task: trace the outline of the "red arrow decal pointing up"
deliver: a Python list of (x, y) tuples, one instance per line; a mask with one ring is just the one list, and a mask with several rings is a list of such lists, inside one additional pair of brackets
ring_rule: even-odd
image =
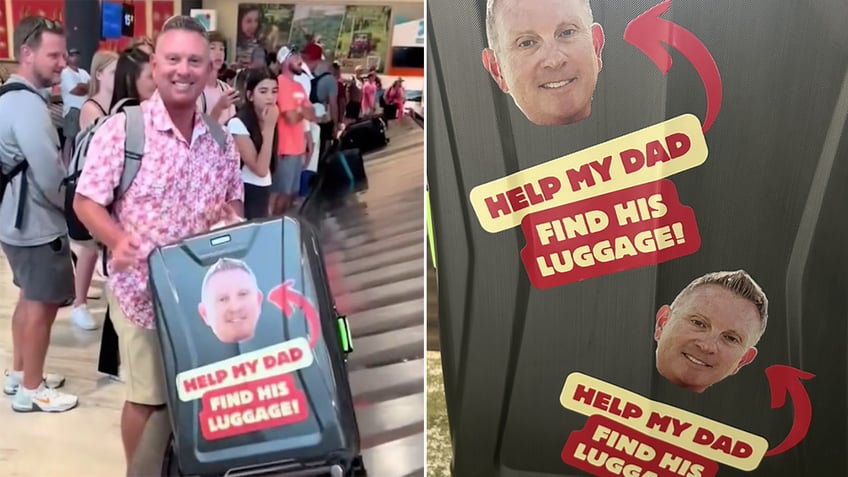
[(318, 313), (314, 306), (308, 299), (293, 288), (294, 280), (287, 280), (286, 282), (278, 286), (271, 291), (268, 296), (268, 300), (280, 309), (287, 318), (291, 318), (294, 312), (293, 308), (297, 308), (301, 309), (307, 322), (307, 331), (309, 338), (309, 344), (310, 348), (314, 348), (321, 331)]
[(721, 106), (723, 90), (719, 70), (712, 56), (704, 44), (692, 33), (680, 26), (659, 17), (671, 7), (671, 0), (665, 0), (630, 22), (624, 32), (624, 39), (640, 50), (653, 61), (663, 74), (667, 74), (672, 64), (672, 57), (661, 43), (665, 43), (682, 53), (692, 64), (698, 73), (705, 87), (707, 99), (707, 112), (703, 127), (703, 132), (708, 131), (718, 115)]
[(766, 456), (778, 455), (791, 449), (800, 443), (806, 436), (810, 426), (812, 415), (812, 405), (808, 394), (801, 380), (813, 379), (815, 375), (789, 366), (781, 365), (773, 365), (766, 369), (766, 374), (768, 378), (771, 392), (771, 408), (775, 409), (783, 407), (786, 402), (786, 395), (790, 395), (794, 409), (794, 422), (788, 435), (781, 444), (767, 452)]

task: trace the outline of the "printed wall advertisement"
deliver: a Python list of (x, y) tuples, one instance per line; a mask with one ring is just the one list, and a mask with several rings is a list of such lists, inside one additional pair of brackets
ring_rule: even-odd
[(217, 13), (215, 10), (207, 9), (190, 9), (190, 16), (196, 19), (202, 23), (206, 29), (210, 31), (217, 30)]
[(789, 0), (714, 1), (668, 0), (610, 2), (578, 0), (499, 1), (487, 11), (487, 1), (428, 1), (428, 97), (433, 101), (428, 122), (428, 180), (439, 266), (440, 324), (446, 398), (454, 447), (454, 475), (685, 477), (743, 476), (778, 477), (848, 475), (848, 462), (838, 450), (848, 448), (848, 358), (845, 353), (848, 276), (847, 227), (843, 213), (848, 197), (848, 42), (848, 3), (837, 0), (800, 4)]
[(366, 68), (375, 67), (379, 73), (385, 71), (385, 60), (389, 46), (389, 39), (391, 8), (378, 6), (348, 6), (345, 17), (342, 23), (335, 55), (335, 60), (339, 61), (345, 71), (351, 71), (360, 65)]
[(253, 52), (261, 46), (268, 52), (275, 52), (283, 45), (295, 45), (301, 47), (312, 41), (322, 45), (327, 59), (341, 62), (344, 72), (351, 72), (357, 65), (374, 66), (382, 73), (389, 45), (391, 8), (382, 6), (356, 6), (264, 4), (240, 4), (238, 12), (237, 47), (237, 64), (249, 65)]

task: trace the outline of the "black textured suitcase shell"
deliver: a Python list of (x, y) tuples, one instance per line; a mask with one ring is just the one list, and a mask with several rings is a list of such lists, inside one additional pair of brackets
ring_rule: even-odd
[[(190, 238), (180, 243), (159, 248), (149, 258), (151, 286), (167, 384), (169, 411), (181, 473), (188, 475), (222, 474), (231, 470), (265, 464), (290, 465), (292, 469), (338, 464), (347, 469), (359, 454), (360, 442), (344, 357), (339, 340), (336, 315), (327, 282), (318, 240), (312, 227), (287, 216), (267, 221), (253, 221)], [(242, 305), (245, 298), (262, 306), (252, 339), (234, 343), (247, 325), (255, 315), (256, 306), (217, 307), (235, 303)], [(221, 259), (234, 259), (242, 262), (225, 262), (217, 281), (212, 273), (207, 282), (206, 273)], [(251, 281), (241, 267), (245, 263), (252, 271), (259, 287), (251, 288)], [(247, 375), (262, 380), (262, 385), (238, 384)], [(311, 325), (305, 317), (311, 307), (315, 311)], [(207, 322), (222, 323), (217, 334)], [(207, 288), (207, 298), (202, 301), (202, 288)], [(234, 392), (247, 390), (247, 398)], [(221, 387), (232, 389), (234, 393), (220, 391)], [(290, 304), (279, 307), (270, 301)], [(258, 288), (262, 297), (253, 293)]]

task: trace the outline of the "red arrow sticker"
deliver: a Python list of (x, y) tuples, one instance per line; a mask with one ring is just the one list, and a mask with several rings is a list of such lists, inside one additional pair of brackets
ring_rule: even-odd
[(321, 331), (320, 323), (317, 311), (312, 303), (302, 294), (293, 288), (294, 284), (294, 280), (288, 280), (274, 289), (269, 293), (268, 300), (280, 309), (287, 318), (291, 318), (294, 313), (294, 308), (298, 308), (302, 311), (307, 323), (307, 331), (309, 338), (309, 344), (310, 348), (314, 348)]
[(677, 50), (694, 66), (705, 87), (707, 99), (707, 109), (706, 118), (703, 124), (703, 133), (707, 132), (717, 117), (722, 103), (723, 88), (719, 70), (709, 50), (695, 35), (681, 26), (659, 17), (670, 9), (671, 0), (665, 0), (630, 22), (624, 31), (624, 40), (632, 44), (650, 58), (664, 75), (667, 74), (672, 64), (672, 57), (661, 43), (665, 43)]
[(805, 438), (809, 429), (812, 417), (812, 407), (811, 400), (801, 380), (810, 380), (816, 375), (785, 365), (773, 365), (766, 369), (766, 374), (768, 378), (771, 392), (771, 406), (773, 410), (785, 406), (787, 393), (790, 396), (794, 410), (794, 417), (793, 424), (789, 433), (782, 443), (767, 452), (766, 457), (784, 453), (796, 446)]

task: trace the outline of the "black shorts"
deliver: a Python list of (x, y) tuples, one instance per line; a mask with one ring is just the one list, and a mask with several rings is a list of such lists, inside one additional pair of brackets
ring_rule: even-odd
[(319, 171), (323, 170), (324, 162), (326, 161), (325, 154), (326, 151), (333, 139), (333, 133), (335, 129), (335, 122), (319, 123), (320, 133), (319, 161), (317, 167)]
[(259, 186), (252, 184), (244, 183), (244, 206), (245, 218), (248, 220), (269, 217), (269, 203), (271, 191), (271, 186)]
[(345, 114), (346, 119), (358, 119), (360, 115), (361, 111), (361, 103), (358, 101), (354, 102), (352, 101), (347, 103)]

